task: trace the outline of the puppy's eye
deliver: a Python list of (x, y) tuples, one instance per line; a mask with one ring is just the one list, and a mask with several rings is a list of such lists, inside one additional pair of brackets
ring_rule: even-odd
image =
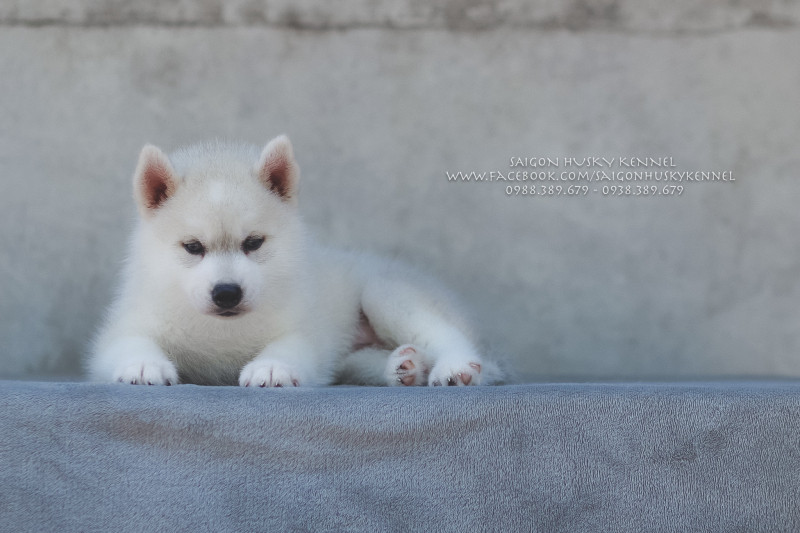
[(242, 243), (242, 250), (247, 253), (258, 250), (262, 245), (266, 238), (262, 236), (248, 236)]
[(189, 254), (196, 255), (203, 255), (206, 251), (204, 246), (197, 240), (193, 240), (188, 242), (183, 243), (183, 247)]

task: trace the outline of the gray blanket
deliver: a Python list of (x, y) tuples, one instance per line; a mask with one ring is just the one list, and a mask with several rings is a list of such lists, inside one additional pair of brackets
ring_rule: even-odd
[(0, 528), (4, 531), (473, 531), (800, 531), (800, 385), (791, 383), (608, 385), (530, 385), (476, 388), (396, 388), (252, 389), (188, 386), (160, 387), (0, 381)]

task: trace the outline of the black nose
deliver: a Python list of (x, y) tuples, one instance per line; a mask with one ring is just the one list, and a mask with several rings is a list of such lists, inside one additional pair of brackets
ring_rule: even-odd
[(212, 299), (217, 306), (224, 309), (229, 309), (234, 307), (239, 304), (242, 298), (242, 288), (237, 284), (217, 284), (212, 291)]

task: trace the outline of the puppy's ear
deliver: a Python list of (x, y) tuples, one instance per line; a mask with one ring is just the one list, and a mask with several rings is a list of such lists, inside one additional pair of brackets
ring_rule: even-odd
[(140, 154), (134, 177), (134, 194), (141, 213), (145, 215), (152, 215), (169, 198), (174, 194), (177, 182), (176, 176), (168, 157), (158, 148), (149, 144), (144, 146)]
[(292, 203), (296, 202), (297, 185), (299, 178), (299, 168), (294, 158), (292, 146), (287, 136), (281, 135), (270, 141), (263, 150), (259, 159), (257, 170), (259, 179), (266, 187), (283, 200)]

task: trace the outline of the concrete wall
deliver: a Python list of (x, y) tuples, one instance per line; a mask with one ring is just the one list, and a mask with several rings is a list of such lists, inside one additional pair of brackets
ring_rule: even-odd
[[(321, 240), (399, 255), (434, 272), (464, 296), (491, 350), (507, 355), (522, 380), (631, 378), (638, 379), (765, 375), (800, 376), (800, 253), (797, 167), (800, 162), (800, 10), (796, 2), (608, 0), (337, 2), (280, 1), (124, 2), (100, 0), (16, 2), (0, 6), (0, 377), (78, 376), (81, 354), (111, 296), (133, 216), (130, 178), (139, 148), (148, 141), (168, 149), (213, 136), (263, 143), (281, 131), (291, 135), (303, 171), (302, 210)], [(558, 157), (562, 167), (539, 170), (564, 172), (564, 157), (671, 157), (680, 171), (731, 171), (734, 183), (686, 183), (679, 197), (607, 197), (596, 182), (585, 197), (507, 196), (505, 182), (448, 182), (446, 171), (509, 171), (510, 157)]]

